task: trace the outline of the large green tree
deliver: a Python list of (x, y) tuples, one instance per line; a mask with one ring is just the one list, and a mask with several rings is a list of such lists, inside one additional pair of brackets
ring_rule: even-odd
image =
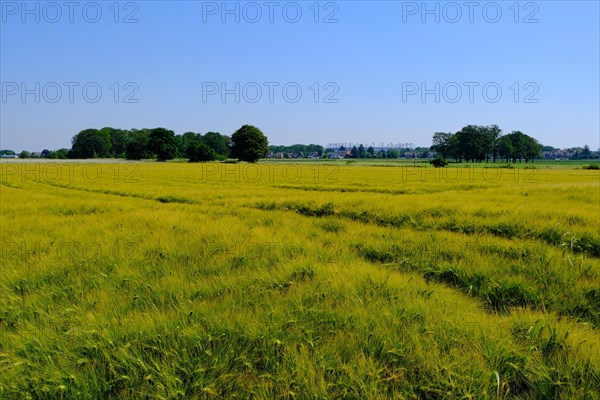
[(203, 162), (212, 161), (216, 160), (219, 156), (208, 146), (204, 142), (200, 141), (196, 141), (189, 144), (187, 151), (189, 162)]
[(513, 163), (518, 161), (525, 160), (525, 162), (534, 161), (535, 158), (541, 157), (542, 145), (534, 138), (519, 131), (514, 131), (500, 138), (498, 146), (498, 152), (500, 156), (508, 162), (512, 161)]
[(266, 155), (269, 150), (267, 137), (256, 127), (249, 125), (244, 125), (231, 136), (231, 152), (232, 156), (242, 161), (255, 162)]
[(72, 153), (75, 158), (80, 158), (84, 159), (91, 158), (111, 157), (112, 143), (110, 134), (107, 130), (101, 131), (94, 129), (86, 129), (74, 136), (72, 140)]
[(507, 162), (511, 161), (514, 150), (510, 135), (507, 135), (500, 138), (498, 144), (498, 153), (501, 158)]
[(541, 158), (542, 156), (541, 150), (542, 146), (536, 139), (530, 136), (526, 135), (525, 142), (525, 147), (524, 158), (526, 163), (530, 161), (534, 162), (535, 158)]
[(464, 127), (454, 135), (456, 139), (456, 145), (460, 155), (459, 159), (464, 158), (466, 162), (473, 161), (483, 161), (487, 152), (487, 141), (480, 127), (472, 125), (469, 125)]
[(126, 147), (128, 139), (128, 132), (125, 130), (117, 129), (109, 127), (105, 127), (99, 131), (108, 133), (111, 139), (111, 152), (113, 157), (118, 158), (123, 158), (125, 154)]
[(148, 149), (156, 155), (159, 161), (164, 161), (174, 159), (178, 154), (178, 144), (174, 132), (163, 128), (155, 128), (150, 131), (148, 139)]
[(128, 136), (125, 152), (125, 157), (130, 160), (139, 160), (148, 158), (152, 158), (152, 154), (148, 149), (149, 135), (149, 131), (145, 129), (139, 130), (133, 129), (129, 131)]
[(202, 136), (203, 143), (207, 145), (214, 153), (223, 157), (228, 157), (231, 144), (231, 138), (225, 135), (215, 132), (209, 132)]
[(188, 155), (188, 150), (192, 144), (201, 141), (201, 135), (194, 132), (189, 131), (180, 136), (178, 142), (180, 155), (186, 158), (190, 158), (189, 153)]
[(499, 141), (502, 136), (502, 131), (499, 126), (495, 124), (485, 128), (484, 132), (487, 136), (488, 152), (488, 157), (491, 156), (495, 164), (498, 154)]
[(452, 154), (452, 150), (453, 143), (452, 139), (453, 133), (437, 132), (433, 136), (432, 147), (431, 145), (431, 150), (441, 155), (445, 160), (448, 156)]

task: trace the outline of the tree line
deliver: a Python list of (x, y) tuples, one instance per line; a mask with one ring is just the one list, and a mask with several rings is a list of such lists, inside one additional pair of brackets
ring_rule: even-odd
[(266, 155), (269, 150), (267, 137), (256, 127), (249, 125), (244, 125), (230, 136), (214, 132), (201, 133), (189, 132), (179, 135), (165, 128), (123, 130), (110, 127), (99, 129), (85, 129), (76, 134), (72, 139), (72, 149), (62, 149), (56, 152), (60, 152), (61, 158), (83, 159), (98, 158), (123, 158), (131, 160), (154, 159), (165, 161), (177, 158), (187, 158), (191, 162), (222, 160), (229, 158), (235, 158), (242, 161), (255, 162)]
[(69, 149), (65, 148), (63, 148), (56, 150), (51, 150), (45, 149), (38, 153), (25, 150), (21, 151), (18, 155), (15, 151), (6, 149), (4, 150), (0, 150), (0, 156), (7, 155), (13, 155), (18, 156), (18, 158), (26, 159), (29, 158), (36, 158), (59, 159), (65, 159), (69, 158)]
[(322, 145), (314, 144), (307, 144), (309, 145), (301, 144), (296, 144), (288, 146), (280, 145), (275, 145), (269, 146), (270, 152), (275, 154), (280, 153), (287, 155), (293, 155), (300, 154), (306, 157), (310, 155), (310, 154), (314, 154), (320, 157), (323, 156), (325, 150)]
[(498, 125), (482, 126), (469, 125), (454, 133), (436, 132), (433, 136), (431, 149), (443, 158), (453, 158), (459, 162), (481, 162), (491, 160), (495, 163), (497, 159), (508, 162), (528, 162), (541, 157), (542, 145), (534, 138), (519, 131), (514, 131), (504, 136)]
[(401, 153), (399, 150), (395, 149), (380, 150), (376, 152), (372, 145), (365, 149), (364, 145), (360, 143), (359, 147), (353, 146), (350, 151), (349, 158), (388, 158), (393, 159), (401, 157)]
[(329, 148), (325, 149), (325, 153), (335, 153), (340, 154), (343, 158), (362, 159), (378, 158), (383, 159), (397, 159), (410, 150), (409, 148), (397, 149), (392, 148), (376, 150), (373, 146), (365, 147), (362, 143), (358, 147), (355, 145), (348, 151), (346, 147), (342, 145), (338, 148)]
[[(72, 137), (72, 147), (55, 150), (44, 149), (41, 153), (23, 151), (18, 154), (19, 158), (79, 159), (94, 158), (124, 158), (132, 160), (155, 159), (163, 161), (178, 158), (186, 158), (193, 162), (219, 160), (234, 158), (244, 161), (254, 162), (271, 152), (271, 156), (313, 157), (356, 158), (381, 158), (396, 159), (400, 157), (427, 158), (434, 152), (443, 159), (451, 158), (459, 162), (476, 162), (501, 160), (507, 162), (533, 161), (542, 156), (542, 152), (558, 152), (558, 157), (573, 159), (600, 159), (600, 149), (594, 153), (588, 146), (563, 150), (541, 145), (536, 139), (519, 131), (514, 131), (504, 136), (498, 125), (484, 126), (467, 125), (455, 133), (437, 132), (433, 134), (432, 146), (412, 148), (377, 148), (360, 145), (347, 149), (342, 146), (338, 148), (328, 148), (315, 144), (297, 144), (289, 146), (268, 146), (268, 140), (257, 127), (245, 125), (231, 136), (223, 135), (217, 132), (198, 133), (189, 132), (179, 135), (170, 130), (163, 128), (126, 130), (107, 127), (100, 129), (85, 129)], [(17, 155), (13, 150), (0, 150), (0, 156)]]

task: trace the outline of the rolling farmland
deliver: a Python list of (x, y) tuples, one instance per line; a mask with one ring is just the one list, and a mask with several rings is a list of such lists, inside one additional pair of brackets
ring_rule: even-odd
[(0, 274), (0, 398), (58, 398), (71, 399), (122, 398), (196, 399), (221, 398), (357, 399), (400, 398), (600, 398), (600, 172), (579, 167), (522, 169), (471, 167), (437, 169), (409, 164), (349, 165), (344, 162), (320, 163), (198, 164), (176, 163), (2, 163), (0, 187), (2, 260)]

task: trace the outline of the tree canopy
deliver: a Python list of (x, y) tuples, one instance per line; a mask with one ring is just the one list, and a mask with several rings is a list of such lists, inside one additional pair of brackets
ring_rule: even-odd
[[(187, 132), (182, 135), (177, 135), (172, 131), (165, 128), (143, 129), (132, 129), (128, 130), (105, 127), (99, 130), (95, 129), (85, 129), (72, 138), (72, 149), (62, 149), (41, 155), (47, 158), (79, 158), (83, 159), (96, 158), (124, 158), (132, 160), (153, 159), (164, 161), (176, 158), (190, 158), (189, 150), (193, 148), (195, 152), (193, 158), (197, 158), (198, 150), (197, 143), (201, 143), (207, 147), (211, 156), (209, 160), (205, 161), (226, 159), (230, 155), (231, 147), (231, 137), (215, 132), (209, 132), (203, 135), (201, 133)], [(23, 152), (22, 156), (29, 157), (29, 152)]]
[(251, 125), (244, 125), (233, 134), (231, 138), (232, 143), (231, 148), (231, 155), (241, 161), (255, 162), (266, 155), (269, 151), (268, 140), (259, 129)]
[(149, 137), (149, 131), (145, 129), (137, 130), (134, 129), (130, 131), (129, 130), (127, 142), (125, 148), (125, 157), (130, 160), (139, 160), (147, 158), (152, 158), (153, 154), (149, 151), (148, 147)]
[[(419, 156), (430, 157), (430, 150), (443, 159), (452, 158), (459, 162), (476, 162), (501, 160), (507, 162), (532, 162), (542, 156), (542, 151), (560, 151), (550, 146), (543, 147), (536, 139), (520, 131), (514, 131), (504, 136), (498, 125), (483, 126), (467, 125), (457, 132), (434, 132), (430, 148), (414, 148), (410, 146), (405, 149), (384, 148), (364, 145), (353, 146), (347, 154), (336, 153), (345, 150), (344, 146), (337, 149), (325, 149), (319, 144), (297, 144), (289, 146), (269, 146), (267, 137), (256, 127), (251, 125), (244, 125), (230, 137), (211, 130), (205, 134), (189, 131), (179, 136), (167, 128), (141, 129), (118, 129), (110, 127), (82, 130), (73, 137), (71, 149), (45, 150), (40, 154), (44, 158), (124, 158), (133, 160), (152, 159), (163, 161), (179, 158), (186, 158), (192, 161), (202, 161), (223, 160), (227, 158), (236, 158), (242, 161), (255, 162), (264, 157), (270, 152), (287, 154), (295, 157), (323, 157), (325, 153), (339, 157), (362, 158), (397, 158), (401, 156), (414, 157)], [(599, 156), (586, 145), (578, 149), (573, 157), (582, 158), (593, 158)], [(23, 150), (21, 157), (41, 157), (39, 153), (30, 153)], [(0, 150), (5, 154), (13, 154), (12, 150)], [(561, 152), (558, 157), (566, 157)]]
[(502, 131), (497, 125), (483, 126), (468, 125), (455, 133), (436, 132), (433, 136), (431, 150), (443, 157), (452, 157), (458, 161), (475, 162), (488, 161), (492, 159), (494, 163), (498, 157), (507, 162), (515, 162), (523, 160), (528, 163), (541, 156), (542, 147), (536, 139), (519, 131), (515, 131), (503, 136)]
[(112, 142), (110, 133), (105, 130), (86, 129), (74, 136), (72, 140), (72, 150), (74, 158), (99, 158), (111, 156)]
[(174, 132), (163, 128), (157, 128), (151, 130), (148, 137), (148, 148), (152, 153), (156, 154), (159, 161), (163, 161), (170, 160), (176, 157), (178, 154), (177, 140)]
[(202, 141), (195, 141), (190, 143), (187, 150), (188, 157), (190, 162), (202, 162), (213, 161), (217, 159), (218, 155), (208, 146)]

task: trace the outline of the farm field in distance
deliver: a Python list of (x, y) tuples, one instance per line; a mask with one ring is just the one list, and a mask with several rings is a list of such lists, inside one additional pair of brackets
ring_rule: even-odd
[(266, 162), (251, 164), (1, 162), (0, 373), (0, 399), (82, 399), (115, 398), (181, 399), (272, 398), (305, 399), (463, 398), (484, 399), (600, 399), (600, 171), (573, 166), (555, 169), (549, 164), (534, 164), (536, 169), (484, 168), (486, 163), (439, 169), (417, 164), (354, 165), (343, 162)]

